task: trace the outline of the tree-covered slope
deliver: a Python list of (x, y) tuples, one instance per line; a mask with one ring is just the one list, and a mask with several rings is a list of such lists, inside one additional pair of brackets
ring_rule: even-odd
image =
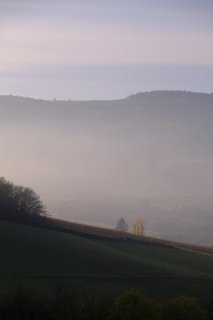
[(213, 264), (213, 256), (195, 253), (179, 249), (169, 248), (153, 245), (146, 245), (138, 243), (88, 239), (84, 237), (52, 231), (24, 225), (0, 221), (0, 243), (1, 261), (0, 268), (1, 290), (21, 284), (30, 284), (43, 289), (63, 284), (79, 288), (86, 288), (91, 287), (109, 291), (122, 290), (129, 288), (140, 288), (142, 292), (160, 297), (169, 295), (188, 294), (203, 298), (213, 293), (213, 278), (212, 274)]

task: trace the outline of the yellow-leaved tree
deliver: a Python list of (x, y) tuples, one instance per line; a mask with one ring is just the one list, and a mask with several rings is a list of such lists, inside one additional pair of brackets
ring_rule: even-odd
[(133, 225), (133, 233), (137, 235), (144, 235), (144, 224), (142, 219), (137, 219), (135, 223)]

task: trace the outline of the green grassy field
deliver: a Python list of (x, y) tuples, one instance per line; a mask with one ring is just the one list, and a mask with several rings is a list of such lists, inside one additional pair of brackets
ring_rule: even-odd
[(94, 240), (70, 234), (62, 233), (9, 222), (0, 221), (0, 253), (1, 257), (0, 270), (0, 291), (19, 285), (32, 285), (42, 290), (46, 290), (61, 284), (81, 289), (93, 288), (104, 291), (116, 292), (127, 289), (134, 288), (140, 289), (144, 294), (159, 298), (162, 297), (186, 294), (202, 299), (213, 297), (213, 255), (201, 254), (179, 249), (170, 248), (154, 245), (146, 245), (138, 243), (103, 240)]

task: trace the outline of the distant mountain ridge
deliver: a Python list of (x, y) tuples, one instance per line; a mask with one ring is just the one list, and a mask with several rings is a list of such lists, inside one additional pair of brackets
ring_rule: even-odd
[(197, 96), (207, 97), (207, 96), (211, 98), (213, 97), (213, 93), (189, 91), (177, 90), (155, 90), (151, 91), (146, 91), (138, 92), (134, 93), (122, 98), (118, 99), (98, 99), (80, 100), (72, 99), (72, 98), (64, 100), (58, 99), (45, 99), (32, 97), (15, 95), (9, 94), (11, 95), (0, 95), (0, 99), (2, 98), (19, 99), (23, 100), (28, 99), (32, 101), (49, 102), (81, 102), (105, 102), (129, 100), (149, 98), (158, 98), (162, 97), (167, 98), (173, 98), (178, 96), (187, 97), (199, 97)]

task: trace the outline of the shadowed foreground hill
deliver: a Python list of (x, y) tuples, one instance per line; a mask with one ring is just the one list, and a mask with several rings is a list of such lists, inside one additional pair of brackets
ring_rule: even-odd
[(146, 245), (137, 243), (89, 239), (74, 235), (36, 228), (13, 223), (0, 221), (0, 242), (1, 262), (0, 266), (1, 290), (21, 284), (29, 284), (44, 289), (62, 284), (84, 289), (91, 287), (106, 291), (118, 291), (131, 288), (140, 288), (144, 294), (149, 294), (159, 297), (183, 294), (188, 294), (203, 299), (213, 295), (213, 278), (212, 274), (213, 264), (213, 256), (186, 251), (182, 249), (169, 248), (153, 245)]

